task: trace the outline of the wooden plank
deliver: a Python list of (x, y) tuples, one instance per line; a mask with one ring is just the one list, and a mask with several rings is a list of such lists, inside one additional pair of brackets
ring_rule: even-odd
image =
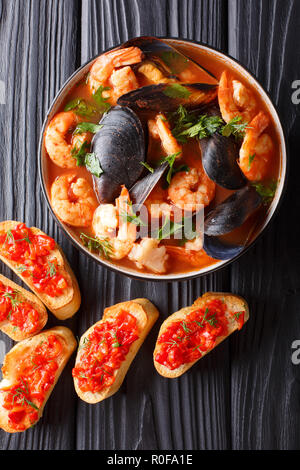
[(300, 305), (299, 275), (300, 257), (299, 247), (300, 227), (295, 221), (299, 200), (299, 166), (298, 151), (300, 142), (299, 131), (299, 110), (291, 103), (292, 81), (299, 79), (300, 59), (295, 50), (297, 33), (300, 27), (300, 4), (296, 1), (261, 1), (229, 0), (229, 51), (251, 70), (268, 90), (279, 109), (290, 143), (290, 169), (288, 193), (272, 226), (251, 251), (232, 266), (232, 290), (246, 297), (250, 304), (250, 320), (244, 332), (232, 341), (231, 417), (232, 421), (232, 443), (234, 449), (298, 449), (300, 439), (299, 400), (299, 366), (293, 365), (291, 359), (291, 343), (300, 337), (299, 313)]
[[(6, 105), (0, 105), (0, 144), (1, 164), (0, 183), (1, 191), (0, 206), (1, 220), (10, 219), (24, 221), (29, 225), (36, 225), (57, 239), (76, 268), (77, 253), (66, 239), (57, 229), (42, 196), (37, 170), (37, 148), (41, 126), (51, 101), (63, 82), (76, 69), (76, 50), (78, 7), (78, 1), (59, 2), (50, 0), (46, 2), (17, 0), (13, 2), (0, 2), (0, 40), (1, 44), (0, 59), (0, 80), (5, 80), (5, 91)], [(70, 369), (71, 363), (64, 372), (45, 409), (44, 418), (33, 428), (22, 434), (9, 435), (0, 430), (0, 449), (69, 449), (73, 447), (74, 439), (74, 411), (76, 403)], [(16, 280), (9, 270), (1, 264), (1, 273)], [(2, 333), (0, 339), (5, 341), (8, 351), (12, 344)], [(52, 315), (49, 325), (58, 324)]]
[[(157, 305), (161, 312), (161, 318), (149, 336), (133, 364), (119, 393), (101, 404), (91, 406), (79, 401), (78, 405), (76, 445), (78, 449), (167, 449), (228, 448), (230, 444), (229, 418), (227, 405), (230, 401), (229, 388), (229, 342), (222, 345), (182, 378), (171, 381), (158, 376), (153, 367), (152, 354), (159, 326), (163, 318), (182, 307), (191, 304), (196, 297), (207, 290), (227, 290), (229, 286), (228, 270), (196, 280), (169, 284), (136, 281), (107, 271), (80, 257), (79, 266), (81, 288), (84, 294), (85, 309), (79, 321), (79, 334), (83, 333), (89, 326), (101, 318), (103, 308), (116, 302), (139, 297), (147, 297)], [(223, 1), (163, 0), (82, 0), (81, 59), (83, 63), (107, 48), (139, 35), (177, 36), (191, 38), (208, 43), (219, 48), (226, 48), (226, 34), (227, 16)]]

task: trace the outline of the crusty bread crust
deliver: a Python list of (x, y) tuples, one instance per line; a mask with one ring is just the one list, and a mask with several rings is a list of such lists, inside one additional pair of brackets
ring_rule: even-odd
[(45, 325), (48, 319), (48, 315), (46, 310), (43, 304), (36, 296), (7, 278), (0, 274), (0, 281), (6, 286), (8, 286), (18, 292), (18, 299), (22, 302), (28, 302), (38, 311), (39, 315), (39, 325), (37, 330), (30, 334), (27, 333), (20, 330), (20, 328), (15, 328), (8, 319), (0, 323), (0, 330), (2, 331), (15, 341), (20, 341), (39, 333)]
[(115, 394), (119, 389), (132, 362), (145, 339), (158, 317), (159, 313), (155, 306), (147, 299), (141, 298), (134, 300), (120, 303), (105, 309), (102, 319), (87, 330), (81, 338), (80, 341), (75, 365), (79, 363), (81, 357), (84, 355), (85, 351), (83, 347), (84, 339), (91, 334), (95, 326), (106, 320), (110, 317), (113, 317), (122, 310), (127, 311), (137, 319), (138, 328), (140, 332), (139, 337), (131, 346), (125, 360), (122, 363), (119, 369), (114, 372), (115, 380), (112, 385), (97, 393), (87, 392), (82, 392), (78, 385), (78, 380), (74, 377), (75, 390), (80, 398), (88, 403), (95, 404)]
[[(63, 320), (73, 316), (79, 309), (81, 301), (81, 297), (79, 287), (76, 278), (65, 257), (60, 247), (56, 244), (55, 248), (51, 253), (51, 258), (56, 257), (58, 265), (63, 272), (69, 284), (69, 286), (60, 297), (52, 297), (46, 294), (37, 291), (31, 281), (31, 278), (22, 276), (22, 273), (18, 271), (18, 263), (14, 261), (9, 260), (0, 254), (0, 259), (14, 271), (29, 287), (58, 319)], [(4, 221), (0, 223), (0, 233), (2, 233), (15, 228), (20, 222), (14, 221)], [(36, 227), (31, 227), (32, 232), (35, 234), (40, 234), (44, 235), (46, 234)]]
[[(40, 420), (44, 407), (68, 360), (75, 349), (77, 344), (72, 332), (66, 327), (58, 326), (44, 331), (37, 335), (22, 341), (17, 344), (9, 351), (5, 357), (2, 369), (3, 378), (0, 384), (0, 428), (7, 432), (12, 433), (21, 432), (23, 431), (17, 431), (10, 425), (8, 415), (9, 411), (3, 407), (4, 393), (1, 393), (2, 390), (12, 386), (18, 381), (18, 375), (16, 365), (19, 359), (29, 353), (46, 337), (52, 334), (58, 335), (64, 346), (63, 354), (58, 362), (59, 366), (56, 372), (55, 380), (53, 384), (46, 393), (44, 403), (39, 409), (38, 415)], [(26, 429), (32, 426), (29, 421)]]
[[(183, 364), (176, 369), (172, 370), (161, 364), (156, 361), (155, 357), (161, 347), (158, 341), (159, 338), (174, 321), (185, 320), (186, 316), (197, 308), (203, 308), (207, 300), (220, 299), (224, 300), (227, 306), (229, 311), (233, 313), (241, 311), (245, 311), (245, 323), (249, 318), (249, 308), (247, 302), (240, 296), (229, 293), (219, 293), (207, 292), (201, 297), (197, 299), (191, 307), (186, 307), (174, 313), (165, 320), (161, 326), (153, 355), (154, 365), (159, 374), (167, 378), (175, 378), (182, 375), (204, 356), (212, 350), (213, 348), (203, 353), (201, 357), (195, 361), (189, 363)], [(217, 338), (214, 348), (219, 344), (238, 328), (238, 322), (237, 321), (229, 323), (229, 332), (227, 336), (222, 336)]]

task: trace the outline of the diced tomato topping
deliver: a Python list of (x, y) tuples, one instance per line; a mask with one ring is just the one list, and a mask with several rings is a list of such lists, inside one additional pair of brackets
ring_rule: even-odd
[(115, 373), (120, 367), (122, 363), (125, 359), (133, 342), (138, 340), (139, 334), (136, 317), (123, 310), (113, 318), (98, 324), (90, 335), (86, 337), (81, 347), (81, 354), (79, 362), (72, 371), (72, 375), (78, 379), (78, 386), (84, 392), (88, 392), (96, 393), (109, 386), (115, 381)]
[(1, 390), (0, 393), (4, 393), (3, 407), (9, 411), (8, 416), (11, 426), (17, 430), (23, 430), (27, 427), (26, 423), (34, 424), (38, 419), (38, 410), (43, 403), (47, 392), (53, 384), (55, 380), (55, 375), (59, 366), (58, 361), (63, 348), (62, 344), (56, 335), (53, 333), (39, 343), (31, 354), (24, 356), (18, 363), (16, 369), (18, 380), (16, 384), (8, 389)]
[(18, 263), (18, 269), (21, 276), (30, 279), (30, 281), (38, 292), (44, 293), (52, 297), (57, 297), (61, 295), (68, 285), (66, 278), (60, 271), (56, 258), (50, 256), (55, 247), (55, 240), (46, 235), (38, 234), (34, 234), (31, 229), (27, 227), (24, 223), (19, 223), (15, 229), (9, 230), (5, 233), (0, 234), (0, 251), (2, 255), (8, 259)]
[(22, 331), (30, 334), (33, 333), (38, 329), (40, 321), (39, 312), (28, 302), (20, 297), (19, 293), (9, 286), (5, 286), (0, 280), (0, 322), (7, 320), (16, 328), (18, 328)]
[(195, 361), (201, 357), (204, 353), (212, 349), (219, 337), (225, 337), (228, 333), (228, 329), (229, 321), (238, 321), (227, 310), (226, 303), (217, 298), (206, 302), (205, 307), (197, 309), (188, 314), (184, 321), (174, 321), (159, 338), (158, 342), (159, 346), (158, 352), (156, 353), (155, 360), (171, 370), (177, 369), (180, 365)]

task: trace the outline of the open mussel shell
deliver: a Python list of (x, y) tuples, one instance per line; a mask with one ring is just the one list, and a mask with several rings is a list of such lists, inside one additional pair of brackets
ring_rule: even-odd
[(92, 151), (97, 157), (104, 173), (99, 177), (93, 176), (94, 188), (100, 203), (108, 203), (113, 202), (120, 192), (121, 185), (125, 185), (128, 188), (132, 187), (144, 171), (141, 162), (145, 161), (145, 138), (142, 124), (139, 118), (131, 109), (124, 107), (116, 106), (103, 116), (100, 122), (101, 128), (95, 135), (92, 142)]
[(136, 182), (134, 186), (130, 190), (130, 196), (132, 201), (137, 205), (142, 205), (150, 194), (169, 166), (168, 162), (165, 162), (155, 169), (154, 173), (150, 173), (143, 178)]
[(209, 71), (202, 66), (186, 56), (177, 49), (161, 39), (148, 36), (133, 38), (121, 46), (124, 47), (135, 46), (140, 48), (144, 54), (146, 60), (149, 60), (153, 62), (161, 69), (165, 72), (166, 76), (171, 76), (176, 77), (188, 67), (191, 72), (195, 71), (199, 77), (201, 75), (201, 81), (207, 83), (216, 84), (218, 83), (216, 77)]
[(245, 246), (244, 244), (240, 245), (236, 245), (227, 243), (217, 237), (212, 237), (205, 235), (203, 243), (203, 247), (206, 254), (215, 259), (220, 260), (228, 260), (233, 258), (239, 255), (243, 250)]
[(208, 177), (221, 187), (231, 190), (235, 190), (243, 187), (248, 183), (236, 160), (239, 158), (239, 145), (233, 137), (224, 137), (216, 131), (212, 136), (199, 140), (202, 156), (202, 161), (203, 167)]
[(204, 233), (208, 236), (219, 236), (227, 234), (231, 232), (242, 225), (248, 218), (262, 203), (262, 198), (252, 186), (249, 185), (237, 191), (208, 213), (204, 221)]
[(165, 84), (150, 85), (139, 88), (121, 96), (118, 100), (119, 105), (130, 107), (131, 109), (138, 110), (142, 109), (167, 112), (176, 110), (180, 104), (189, 109), (201, 108), (215, 99), (217, 95), (217, 86), (204, 83), (181, 84), (175, 83), (163, 83)]

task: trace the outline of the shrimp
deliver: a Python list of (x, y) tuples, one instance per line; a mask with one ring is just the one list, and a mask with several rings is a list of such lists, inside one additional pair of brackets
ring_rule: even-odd
[(224, 71), (221, 76), (219, 84), (218, 95), (218, 99), (221, 113), (224, 120), (227, 123), (235, 117), (241, 117), (243, 121), (248, 123), (255, 117), (257, 110), (257, 103), (252, 93), (244, 84), (237, 80), (232, 79), (229, 75), (227, 71)]
[(182, 209), (187, 209), (194, 212), (199, 209), (199, 205), (207, 206), (213, 200), (215, 193), (215, 183), (209, 179), (203, 169), (193, 168), (186, 172), (182, 171), (175, 174), (172, 179), (168, 189), (168, 195), (172, 202), (178, 207)]
[(92, 223), (92, 228), (96, 236), (100, 238), (107, 238), (110, 246), (110, 259), (119, 260), (127, 256), (131, 250), (136, 239), (136, 226), (133, 224), (122, 219), (122, 213), (130, 215), (130, 198), (128, 190), (123, 186), (120, 196), (116, 199), (115, 204), (102, 204), (95, 211)]
[(180, 145), (172, 134), (169, 124), (165, 116), (161, 113), (155, 117), (155, 120), (148, 120), (148, 127), (149, 131), (153, 138), (160, 138), (162, 146), (167, 155), (177, 154), (175, 153), (182, 154), (182, 146)]
[(177, 259), (181, 262), (187, 263), (195, 267), (200, 268), (205, 267), (217, 261), (207, 255), (203, 249), (195, 251), (188, 250), (184, 247), (174, 246), (169, 244), (166, 248), (168, 254), (173, 257)]
[(150, 238), (143, 238), (140, 243), (134, 243), (133, 247), (128, 256), (128, 258), (136, 263), (137, 267), (141, 269), (144, 267), (151, 271), (155, 273), (162, 274), (166, 272), (167, 266), (167, 262), (169, 257), (165, 246), (159, 246), (159, 240)]
[(250, 122), (249, 126), (246, 130), (245, 136), (240, 151), (239, 166), (249, 181), (258, 181), (263, 179), (267, 172), (273, 152), (274, 145), (270, 136), (263, 131), (269, 126), (269, 117), (263, 112), (259, 112), (257, 116)]
[(71, 111), (57, 113), (47, 127), (45, 135), (45, 146), (48, 154), (52, 161), (58, 166), (62, 168), (75, 168), (77, 164), (76, 160), (72, 155), (72, 149), (79, 150), (85, 141), (88, 145), (91, 141), (91, 133), (88, 132), (71, 136), (70, 144), (68, 141), (68, 132), (70, 136), (77, 125), (82, 120), (72, 111)]
[(67, 174), (59, 177), (54, 181), (51, 187), (51, 205), (58, 218), (69, 225), (77, 227), (88, 227), (92, 222), (94, 212), (98, 204), (96, 197), (92, 188), (85, 178), (79, 177), (75, 174)]
[(159, 218), (164, 215), (170, 217), (173, 212), (174, 206), (166, 202), (167, 196), (167, 190), (164, 190), (158, 183), (152, 191), (144, 203), (144, 204), (147, 209), (149, 214), (154, 218)]
[(113, 71), (110, 80), (111, 85), (112, 83), (113, 91), (111, 97), (114, 105), (119, 97), (129, 92), (138, 88), (139, 86), (137, 79), (131, 67), (127, 66), (120, 69)]
[[(104, 86), (108, 84), (108, 81), (116, 68), (132, 65), (141, 62), (142, 58), (142, 52), (138, 47), (131, 47), (125, 48), (112, 51), (102, 55), (95, 61), (90, 70), (88, 81), (89, 87), (92, 94), (96, 92), (101, 85)], [(110, 97), (110, 92), (104, 96), (106, 97)]]

